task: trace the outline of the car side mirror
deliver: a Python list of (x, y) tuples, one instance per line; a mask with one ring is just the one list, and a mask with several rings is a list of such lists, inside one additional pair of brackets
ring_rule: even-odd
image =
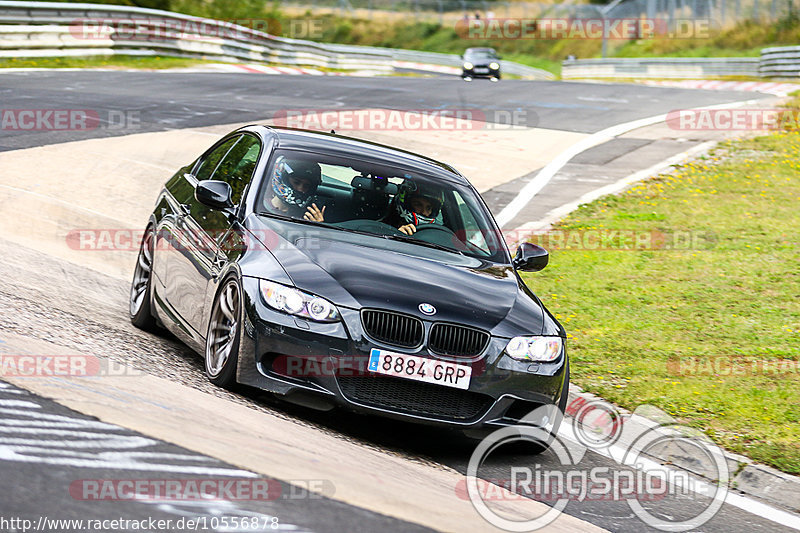
[(213, 209), (223, 210), (233, 208), (232, 198), (232, 190), (230, 185), (224, 181), (212, 180), (203, 180), (197, 183), (195, 191), (195, 199), (204, 205)]
[(540, 271), (546, 267), (549, 261), (549, 254), (547, 250), (537, 245), (526, 242), (520, 245), (513, 260), (513, 267), (518, 270), (531, 272)]

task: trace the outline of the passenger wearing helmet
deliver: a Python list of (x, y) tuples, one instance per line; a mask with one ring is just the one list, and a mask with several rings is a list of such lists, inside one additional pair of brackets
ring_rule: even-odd
[(318, 163), (311, 161), (296, 159), (289, 159), (284, 156), (280, 156), (275, 165), (270, 182), (269, 201), (269, 207), (283, 214), (295, 217), (302, 217), (308, 221), (324, 222), (325, 205), (320, 209), (312, 202), (318, 186), (321, 182), (321, 171)]
[(441, 208), (442, 202), (442, 192), (427, 186), (417, 185), (412, 182), (403, 187), (394, 200), (394, 211), (390, 216), (388, 223), (395, 226), (400, 231), (408, 235), (413, 235), (420, 224), (434, 224)]

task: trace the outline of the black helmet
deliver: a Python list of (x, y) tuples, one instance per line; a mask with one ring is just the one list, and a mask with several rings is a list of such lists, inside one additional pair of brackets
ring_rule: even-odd
[[(409, 179), (402, 187), (395, 200), (395, 208), (401, 219), (410, 224), (418, 225), (434, 223), (443, 202), (443, 194), (441, 190), (429, 185), (419, 184)], [(421, 197), (431, 202), (432, 208), (431, 214), (428, 216), (415, 212), (410, 204), (410, 200), (415, 197)]]
[[(272, 190), (275, 195), (288, 205), (304, 208), (312, 198), (321, 182), (321, 170), (318, 163), (312, 161), (299, 159), (289, 159), (284, 156), (279, 156), (275, 164), (272, 179)], [(308, 180), (311, 184), (310, 190), (303, 192), (297, 191), (291, 185), (290, 181), (292, 177)]]

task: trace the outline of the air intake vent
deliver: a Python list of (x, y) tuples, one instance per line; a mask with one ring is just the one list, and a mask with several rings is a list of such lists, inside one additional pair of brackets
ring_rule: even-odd
[(483, 394), (431, 384), (390, 377), (380, 376), (376, 377), (339, 377), (338, 381), (343, 394), (347, 397), (358, 402), (377, 407), (419, 415), (423, 415), (452, 420), (469, 420), (477, 418), (483, 414), (492, 403), (492, 398)]
[(429, 348), (434, 354), (461, 357), (467, 357), (476, 356), (483, 352), (489, 340), (489, 334), (480, 330), (466, 327), (448, 324), (435, 324), (431, 330), (429, 340)]
[(367, 334), (374, 339), (385, 343), (407, 348), (417, 347), (422, 343), (423, 335), (423, 323), (415, 317), (391, 312), (375, 310), (363, 310), (362, 315), (362, 323)]

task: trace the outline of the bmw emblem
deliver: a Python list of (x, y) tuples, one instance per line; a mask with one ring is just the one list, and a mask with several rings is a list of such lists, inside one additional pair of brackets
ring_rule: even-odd
[(433, 305), (426, 303), (421, 303), (418, 307), (421, 312), (426, 315), (433, 315), (436, 313), (436, 309)]

